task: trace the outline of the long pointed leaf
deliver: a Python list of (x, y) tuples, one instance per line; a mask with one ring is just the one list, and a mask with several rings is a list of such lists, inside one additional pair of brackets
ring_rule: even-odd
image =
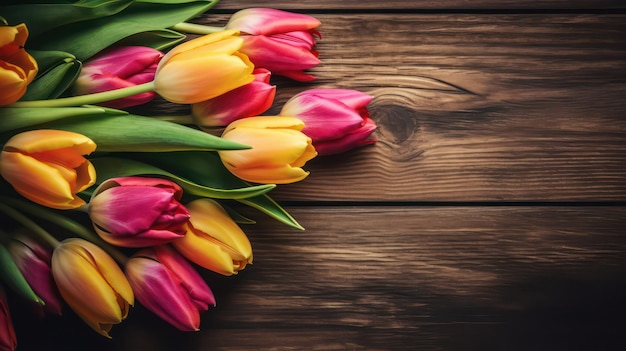
[[(276, 186), (272, 184), (266, 185), (250, 186), (233, 189), (223, 189), (213, 188), (197, 184), (184, 178), (151, 165), (137, 161), (122, 158), (112, 157), (103, 157), (101, 158), (95, 158), (91, 160), (95, 167), (97, 172), (97, 183), (100, 183), (109, 178), (139, 175), (148, 175), (165, 176), (180, 185), (187, 193), (198, 196), (220, 199), (239, 199), (258, 196), (266, 193)], [(212, 174), (211, 170), (207, 170), (208, 177)]]
[(271, 198), (266, 194), (258, 196), (244, 199), (238, 199), (237, 201), (257, 209), (260, 211), (277, 220), (292, 227), (302, 230), (304, 229), (289, 213)]
[(82, 63), (69, 53), (58, 51), (42, 51), (32, 50), (28, 52), (34, 57), (38, 64), (40, 72), (32, 83), (29, 85), (25, 95), (21, 99), (22, 101), (52, 99), (60, 96), (71, 86), (78, 76), (82, 67)]
[(117, 115), (127, 115), (127, 112), (118, 110), (95, 106), (87, 107), (70, 107), (48, 108), (22, 108), (0, 107), (0, 133), (3, 133), (14, 130), (25, 129), (38, 125), (67, 118), (77, 117), (78, 118), (91, 118), (88, 116)]
[(10, 287), (17, 293), (28, 300), (44, 305), (43, 301), (32, 289), (15, 263), (7, 249), (0, 243), (0, 276), (6, 284)]

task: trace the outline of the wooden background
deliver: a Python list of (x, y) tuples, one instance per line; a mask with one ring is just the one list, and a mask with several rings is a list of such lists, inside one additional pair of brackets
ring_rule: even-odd
[(204, 314), (200, 332), (181, 333), (137, 305), (127, 320), (112, 330), (112, 341), (95, 334), (69, 311), (63, 317), (40, 320), (17, 316), (19, 350), (79, 350), (277, 350), (614, 350), (626, 348), (626, 229), (626, 3), (621, 1), (459, 1), (390, 0), (386, 1), (247, 1), (225, 0), (197, 23), (223, 24), (235, 10), (253, 6), (269, 6), (313, 15), (322, 21), (321, 65), (311, 71), (320, 78), (311, 85), (280, 80), (274, 112), (293, 94), (312, 87), (336, 87), (357, 89), (376, 96), (369, 108), (378, 126), (378, 144), (337, 156), (315, 159), (308, 167), (312, 175), (301, 183), (279, 187), (273, 194), (307, 229), (303, 232), (286, 227), (251, 210), (248, 214), (260, 223), (244, 227), (255, 249), (255, 263), (237, 276), (226, 278), (205, 273), (218, 298), (218, 307)]

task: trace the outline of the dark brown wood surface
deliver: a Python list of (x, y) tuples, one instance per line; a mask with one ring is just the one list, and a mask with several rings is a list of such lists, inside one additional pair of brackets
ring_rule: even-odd
[(250, 6), (270, 6), (310, 13), (322, 20), (320, 50), (323, 64), (312, 70), (320, 79), (309, 85), (280, 80), (274, 112), (293, 94), (312, 87), (337, 87), (358, 89), (376, 96), (369, 109), (378, 126), (378, 144), (336, 156), (317, 159), (310, 163), (311, 176), (301, 183), (283, 186), (272, 192), (307, 230), (299, 231), (282, 225), (254, 211), (242, 209), (259, 223), (243, 227), (253, 243), (255, 262), (235, 278), (204, 274), (216, 293), (219, 306), (203, 315), (201, 332), (181, 333), (137, 305), (127, 320), (112, 330), (113, 340), (103, 340), (68, 311), (62, 318), (47, 317), (40, 321), (20, 315), (16, 320), (22, 350), (85, 350), (277, 350), (617, 350), (626, 348), (626, 301), (626, 37), (626, 14), (621, 1), (247, 1), (223, 0), (215, 12), (197, 20), (201, 23), (224, 23), (234, 10)]

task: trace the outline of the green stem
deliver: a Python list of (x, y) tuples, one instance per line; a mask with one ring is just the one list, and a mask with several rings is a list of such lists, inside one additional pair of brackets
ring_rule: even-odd
[(24, 215), (22, 213), (3, 203), (0, 203), (0, 211), (6, 214), (14, 219), (23, 225), (35, 234), (52, 246), (53, 248), (59, 245), (59, 241), (44, 229), (36, 223)]
[(203, 35), (210, 34), (225, 30), (225, 27), (208, 26), (204, 25), (195, 24), (186, 22), (182, 22), (170, 27), (174, 30), (191, 34), (196, 34)]
[(74, 106), (91, 105), (126, 97), (152, 91), (154, 90), (153, 82), (149, 82), (143, 84), (109, 91), (84, 95), (63, 98), (44, 100), (21, 101), (5, 106), (8, 107), (67, 107)]

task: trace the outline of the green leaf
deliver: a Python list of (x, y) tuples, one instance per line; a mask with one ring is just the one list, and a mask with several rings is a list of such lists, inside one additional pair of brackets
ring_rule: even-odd
[(304, 230), (304, 228), (283, 208), (271, 198), (266, 194), (258, 196), (244, 199), (237, 199), (237, 201), (257, 209), (271, 217), (281, 222), (297, 229)]
[[(113, 157), (92, 158), (91, 161), (96, 169), (97, 179), (96, 183), (101, 183), (107, 179), (117, 177), (140, 175), (144, 175), (165, 176), (178, 184), (188, 193), (196, 196), (216, 198), (217, 199), (238, 199), (257, 196), (266, 193), (276, 186), (272, 184), (268, 185), (249, 186), (233, 189), (225, 189), (213, 188), (197, 184), (189, 180), (146, 163), (123, 158)], [(206, 170), (206, 174), (210, 176), (214, 173), (210, 170)], [(185, 159), (181, 159), (181, 164), (185, 163)]]
[(138, 115), (130, 115), (114, 116), (107, 114), (93, 115), (88, 118), (78, 118), (64, 119), (40, 125), (40, 128), (47, 128), (71, 131), (85, 135), (96, 143), (98, 152), (164, 152), (190, 150), (224, 150), (247, 149), (251, 147), (237, 143), (188, 127), (175, 123)]
[(29, 52), (35, 59), (39, 66), (39, 73), (33, 82), (29, 85), (26, 93), (21, 99), (22, 101), (52, 99), (61, 96), (73, 83), (79, 75), (82, 65), (74, 56), (68, 53), (59, 51), (46, 51), (30, 50)]
[(139, 45), (153, 48), (160, 51), (163, 51), (182, 42), (186, 39), (186, 35), (169, 29), (163, 29), (161, 30), (155, 30), (134, 34), (116, 43), (116, 45), (123, 46), (128, 46)]
[(6, 284), (21, 296), (31, 301), (44, 305), (43, 301), (32, 289), (15, 263), (10, 254), (4, 245), (0, 244), (0, 276)]
[(22, 23), (26, 23), (30, 36), (26, 47), (30, 47), (32, 42), (38, 41), (40, 35), (45, 38), (55, 39), (45, 34), (53, 32), (55, 28), (77, 22), (90, 20), (113, 15), (123, 10), (132, 4), (132, 0), (85, 0), (72, 3), (65, 3), (57, 1), (49, 3), (23, 4), (7, 6), (2, 9), (3, 15), (12, 25)]
[(86, 106), (84, 107), (65, 107), (49, 108), (45, 107), (23, 108), (0, 107), (0, 119), (3, 121), (0, 124), (0, 133), (3, 133), (14, 130), (26, 130), (37, 125), (72, 117), (83, 118), (91, 118), (88, 116), (121, 115), (127, 115), (127, 112), (118, 110), (95, 106)]
[(122, 11), (110, 16), (65, 25), (33, 38), (29, 39), (31, 47), (42, 50), (60, 50), (72, 53), (81, 61), (85, 61), (96, 53), (127, 37), (135, 34), (149, 31), (166, 29), (178, 23), (183, 22), (204, 12), (216, 4), (216, 0), (205, 0), (189, 2), (164, 2), (166, 3), (136, 1)]

